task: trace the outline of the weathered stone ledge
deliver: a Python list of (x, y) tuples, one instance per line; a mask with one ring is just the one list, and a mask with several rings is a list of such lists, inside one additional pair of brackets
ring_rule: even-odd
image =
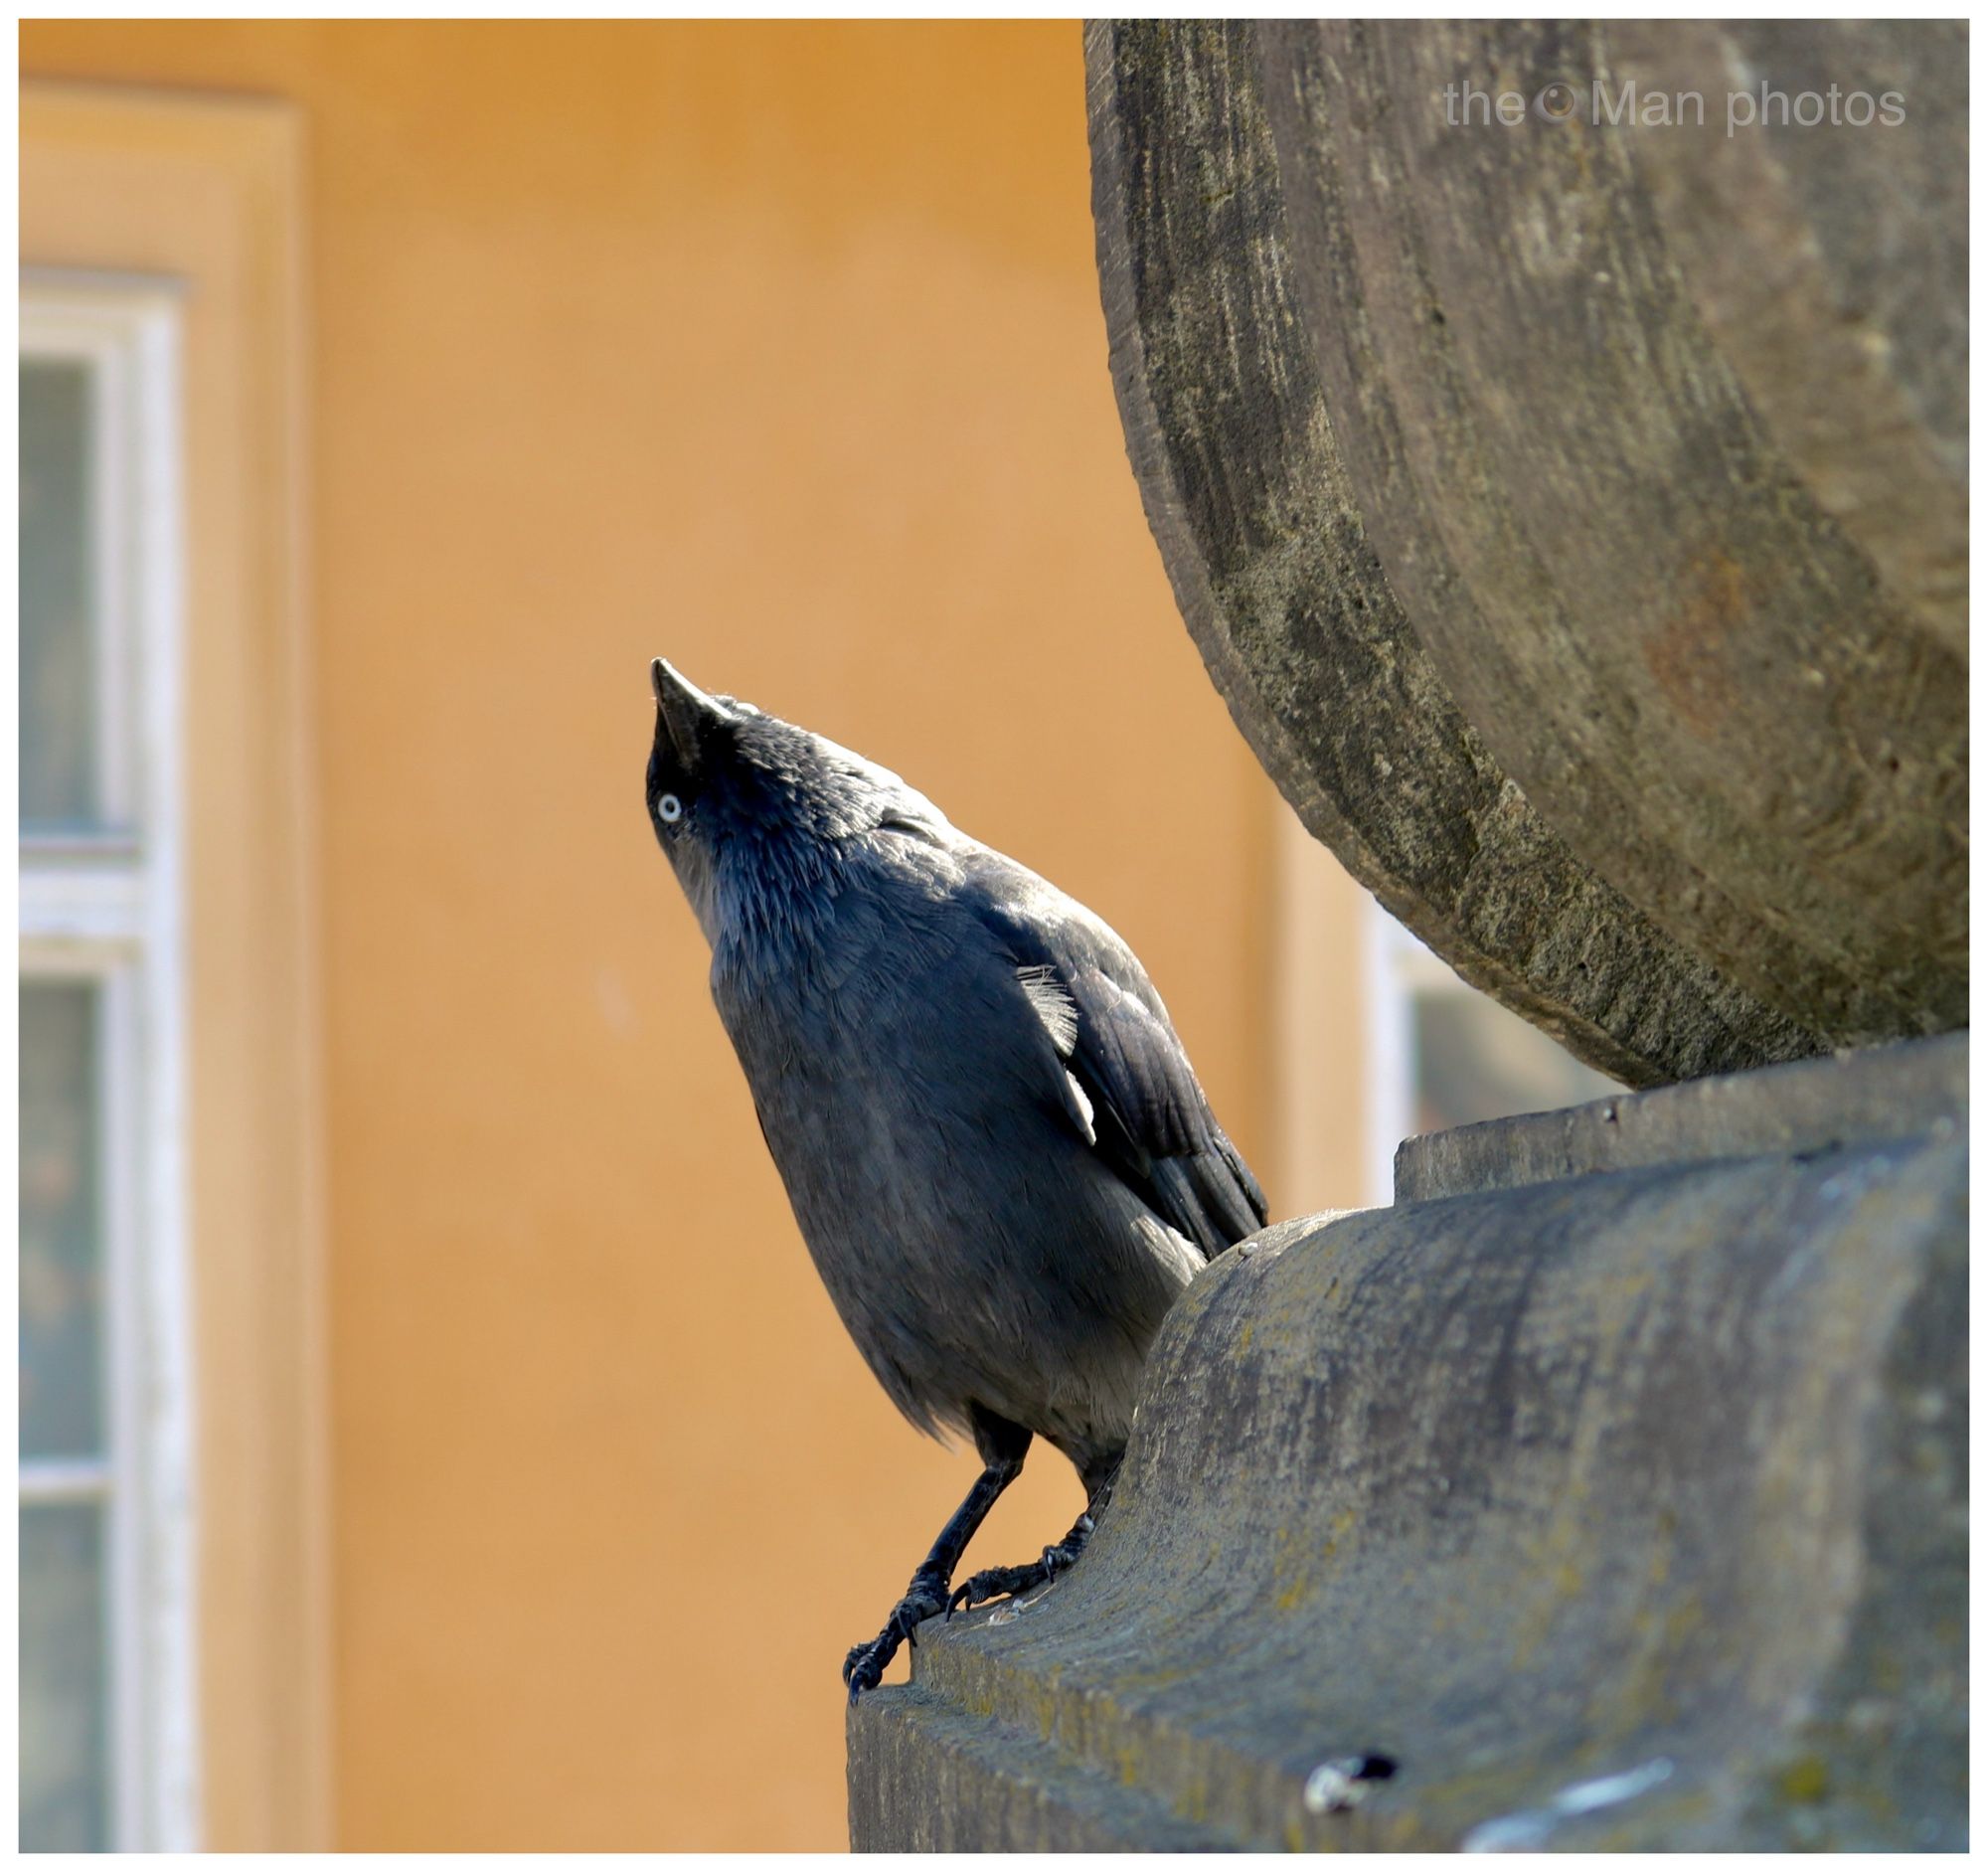
[(1410, 1202), (1667, 1163), (1752, 1156), (1770, 1152), (1802, 1153), (1917, 1136), (1950, 1137), (1967, 1104), (1968, 1037), (1965, 1031), (1925, 1041), (1855, 1051), (1739, 1075), (1731, 1075), (1414, 1137), (1399, 1146), (1395, 1161), (1396, 1201)]
[[(1288, 1848), (1956, 1846), (1965, 1842), (1966, 1147), (1963, 1126), (1924, 1088), (1918, 1135), (1604, 1171), (1274, 1228), (1210, 1269), (1168, 1321), (1119, 1490), (1081, 1567), (1030, 1605), (923, 1630), (913, 1685), (867, 1697), (849, 1720), (852, 1839), (864, 1848), (1178, 1847)], [(1387, 1759), (1393, 1778), (1357, 1783), (1327, 1765)], [(1923, 1070), (1953, 1089), (1948, 1042)]]

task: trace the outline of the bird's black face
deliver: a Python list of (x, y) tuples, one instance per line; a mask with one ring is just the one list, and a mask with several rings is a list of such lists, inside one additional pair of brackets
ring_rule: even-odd
[(796, 916), (816, 899), (833, 867), (838, 846), (888, 826), (897, 834), (942, 838), (950, 831), (941, 813), (896, 775), (831, 742), (728, 696), (708, 696), (660, 658), (651, 665), (657, 717), (646, 776), (646, 799), (652, 829), (714, 947), (720, 942), (720, 899), (736, 914), (775, 920)]
[(688, 833), (690, 809), (697, 796), (691, 777), (673, 747), (664, 718), (659, 708), (653, 744), (648, 763), (646, 782), (647, 805), (658, 841), (668, 855)]
[(701, 924), (711, 933), (713, 794), (723, 786), (727, 757), (741, 711), (738, 706), (700, 691), (660, 657), (652, 663), (652, 684), (656, 700), (656, 720), (646, 776), (646, 800), (652, 828)]

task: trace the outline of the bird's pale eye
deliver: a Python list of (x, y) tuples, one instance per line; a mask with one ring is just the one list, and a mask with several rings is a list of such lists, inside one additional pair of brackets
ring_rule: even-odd
[(672, 825), (681, 820), (683, 813), (683, 803), (676, 793), (666, 792), (658, 797), (656, 804), (657, 815), (663, 823)]

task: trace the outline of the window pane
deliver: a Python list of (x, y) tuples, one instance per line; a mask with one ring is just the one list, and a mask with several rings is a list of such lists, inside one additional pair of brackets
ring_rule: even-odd
[(25, 1505), (21, 1511), (19, 1557), (20, 1638), (20, 1847), (25, 1850), (102, 1850), (109, 1846), (109, 1806), (106, 1660), (103, 1578), (103, 1509), (98, 1503)]
[(1462, 987), (1418, 990), (1414, 997), (1415, 1129), (1426, 1132), (1517, 1113), (1547, 1110), (1603, 1097), (1621, 1090), (1617, 1084), (1581, 1064), (1545, 1034), (1483, 994)]
[(86, 1457), (103, 1451), (102, 1371), (103, 1277), (99, 1187), (98, 989), (92, 982), (23, 981), (20, 993), (20, 1442), (22, 1457)]
[(23, 360), (20, 371), (20, 808), (23, 827), (42, 830), (92, 826), (101, 818), (97, 781), (93, 539), (95, 523), (91, 500), (93, 376), (81, 361)]

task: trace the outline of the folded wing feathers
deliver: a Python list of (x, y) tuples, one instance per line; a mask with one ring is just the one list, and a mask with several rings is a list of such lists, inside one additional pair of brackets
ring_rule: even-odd
[(1075, 972), (1068, 986), (1045, 964), (1023, 970), (1025, 989), (1063, 1055), (1091, 1123), (1083, 1127), (1090, 1141), (1147, 1194), (1157, 1212), (1211, 1258), (1262, 1226), (1266, 1209), (1260, 1188), (1209, 1109), (1176, 1040), (1145, 1004), (1093, 966)]
[(1263, 1225), (1268, 1211), (1259, 1185), (1217, 1121), (1140, 963), (1108, 928), (1003, 856), (979, 847), (968, 858), (968, 894), (1013, 958), (1025, 993), (1065, 1066), (1074, 1122), (1101, 1157), (1165, 1222), (1212, 1258)]

